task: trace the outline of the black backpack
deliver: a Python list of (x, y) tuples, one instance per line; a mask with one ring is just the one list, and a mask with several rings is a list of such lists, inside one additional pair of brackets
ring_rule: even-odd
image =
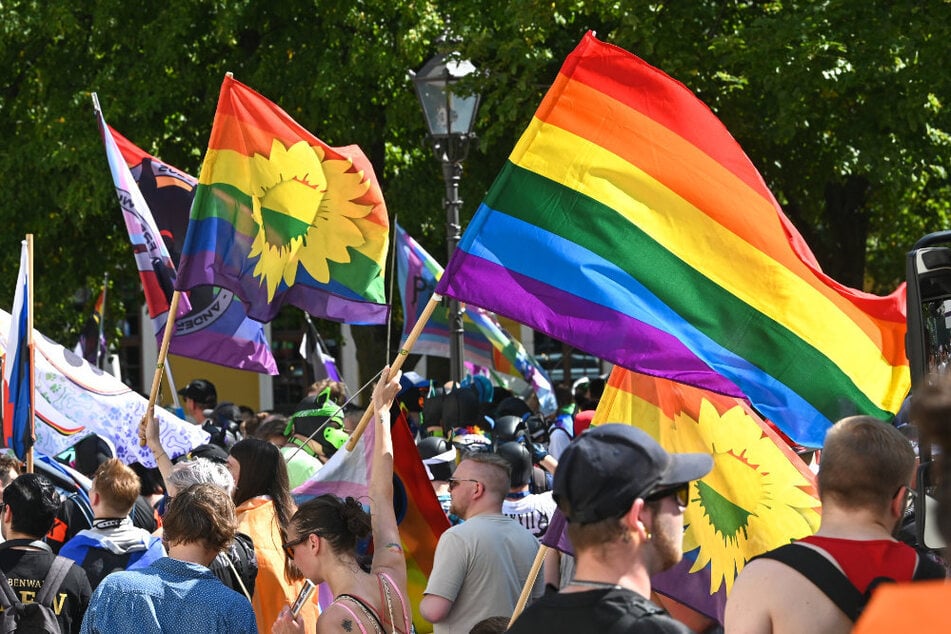
[(24, 604), (20, 601), (11, 587), (5, 574), (0, 570), (0, 604), (3, 608), (3, 612), (0, 616), (0, 632), (5, 633), (18, 632), (24, 634), (61, 634), (61, 628), (53, 607), (53, 601), (73, 563), (72, 561), (63, 557), (56, 556), (33, 603)]

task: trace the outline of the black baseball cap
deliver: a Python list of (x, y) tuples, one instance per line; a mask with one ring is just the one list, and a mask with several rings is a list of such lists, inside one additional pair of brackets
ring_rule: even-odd
[(215, 386), (209, 381), (202, 379), (196, 379), (191, 381), (188, 385), (178, 391), (178, 395), (194, 400), (196, 403), (213, 407), (217, 404), (217, 395)]
[(623, 515), (637, 498), (645, 498), (654, 492), (699, 479), (711, 471), (714, 462), (709, 454), (669, 454), (646, 432), (627, 424), (609, 423), (587, 430), (568, 445), (560, 457), (553, 484), (553, 497), (569, 522), (587, 524)]
[(197, 458), (203, 458), (216, 463), (227, 464), (228, 454), (222, 447), (212, 444), (203, 444), (197, 446), (187, 453), (176, 458), (172, 463), (177, 463), (184, 460), (189, 460)]

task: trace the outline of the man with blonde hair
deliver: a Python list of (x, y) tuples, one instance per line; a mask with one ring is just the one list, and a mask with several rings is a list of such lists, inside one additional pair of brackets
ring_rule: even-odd
[(61, 548), (60, 555), (73, 560), (86, 572), (91, 586), (94, 590), (105, 576), (115, 571), (145, 567), (166, 554), (161, 541), (144, 529), (134, 526), (130, 514), (140, 492), (140, 480), (135, 472), (116, 458), (112, 458), (101, 464), (94, 474), (90, 491), (90, 501), (94, 516), (92, 528), (80, 531)]
[(944, 569), (893, 537), (904, 514), (916, 459), (909, 441), (895, 427), (869, 416), (852, 416), (839, 421), (827, 433), (819, 466), (818, 487), (822, 510), (820, 527), (816, 534), (767, 553), (747, 564), (736, 580), (726, 606), (725, 629), (728, 634), (797, 634), (801, 632), (848, 633), (874, 587), (882, 582), (944, 577)]
[[(503, 457), (489, 453), (474, 453), (465, 455), (449, 480), (451, 512), (463, 518), (464, 522), (445, 531), (438, 542), (432, 570), (420, 607), (421, 614), (434, 625), (434, 634), (466, 632), (487, 617), (511, 615), (539, 547), (538, 541), (515, 520), (502, 514), (502, 504), (510, 488), (511, 467)], [(537, 575), (532, 594), (533, 598), (540, 596), (543, 590), (543, 575)]]

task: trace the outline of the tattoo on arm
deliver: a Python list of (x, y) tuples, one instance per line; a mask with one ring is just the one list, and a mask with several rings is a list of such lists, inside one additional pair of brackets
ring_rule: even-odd
[(351, 620), (349, 619), (344, 619), (341, 624), (342, 628), (347, 632), (351, 632), (353, 628), (353, 624)]
[(387, 550), (394, 553), (402, 553), (403, 551), (401, 544), (397, 543), (388, 543), (383, 547)]

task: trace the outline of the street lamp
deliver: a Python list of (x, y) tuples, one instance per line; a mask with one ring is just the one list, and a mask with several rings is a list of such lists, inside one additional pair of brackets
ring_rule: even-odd
[[(457, 82), (475, 72), (475, 68), (468, 60), (459, 60), (439, 54), (426, 62), (418, 72), (409, 71), (429, 129), (429, 135), (436, 157), (442, 166), (446, 190), (445, 206), (448, 255), (450, 260), (461, 238), (459, 211), (463, 201), (459, 196), (459, 184), (462, 173), (462, 164), (468, 153), (470, 141), (475, 138), (472, 129), (480, 99), (477, 93), (457, 93)], [(450, 380), (460, 382), (465, 376), (463, 348), (464, 329), (462, 311), (457, 299), (449, 299)]]

